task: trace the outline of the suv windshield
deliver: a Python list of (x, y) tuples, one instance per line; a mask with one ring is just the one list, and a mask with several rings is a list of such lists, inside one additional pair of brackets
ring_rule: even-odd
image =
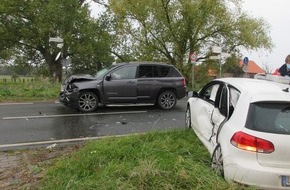
[(271, 133), (282, 134), (290, 134), (290, 103), (288, 102), (256, 102), (258, 103), (253, 103), (251, 104), (249, 109), (248, 116), (246, 124), (246, 128), (247, 128), (258, 131)]

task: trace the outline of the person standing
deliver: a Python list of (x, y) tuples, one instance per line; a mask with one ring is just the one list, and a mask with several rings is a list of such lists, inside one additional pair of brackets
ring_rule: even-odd
[(279, 73), (279, 75), (284, 76), (290, 77), (290, 53), (285, 59), (285, 64), (284, 64), (280, 67), (278, 71)]

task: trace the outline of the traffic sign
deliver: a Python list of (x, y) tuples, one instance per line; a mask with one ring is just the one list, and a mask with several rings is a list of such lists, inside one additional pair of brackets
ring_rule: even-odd
[(221, 55), (222, 57), (227, 58), (231, 56), (231, 54), (229, 53), (223, 53), (222, 51)]
[(218, 55), (214, 56), (210, 56), (209, 59), (214, 60), (218, 60), (222, 58)]
[(218, 46), (213, 46), (212, 48), (212, 52), (215, 53), (219, 54), (222, 53), (222, 48)]
[(246, 66), (247, 65), (249, 61), (249, 58), (248, 57), (244, 57), (243, 62)]
[(56, 57), (55, 60), (56, 61), (60, 58), (61, 54), (61, 52), (59, 52)]
[(192, 63), (196, 62), (197, 56), (195, 52), (192, 52), (190, 55), (190, 59)]
[(58, 48), (62, 48), (63, 47), (63, 43), (58, 43), (57, 46)]
[(242, 66), (242, 70), (247, 73), (248, 71), (248, 66), (249, 65), (245, 64)]
[(49, 39), (49, 43), (50, 42), (63, 43), (63, 39), (59, 37), (50, 37)]

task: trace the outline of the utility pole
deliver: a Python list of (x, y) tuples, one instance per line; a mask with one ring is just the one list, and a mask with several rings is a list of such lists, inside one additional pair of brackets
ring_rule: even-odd
[(196, 63), (197, 57), (197, 56), (196, 52), (192, 52), (191, 54), (190, 52), (190, 57), (189, 55), (192, 66), (192, 90), (194, 90), (194, 67)]
[[(53, 75), (56, 75), (52, 77), (54, 77), (58, 76), (58, 80), (61, 81), (62, 79), (62, 63), (64, 59), (63, 53), (63, 49), (62, 48), (64, 44), (63, 41), (64, 41), (63, 38), (57, 37), (50, 37), (49, 40), (49, 42), (52, 42), (57, 43), (57, 47), (61, 49), (60, 51), (55, 58), (55, 62), (56, 61), (60, 58), (61, 58), (61, 63), (60, 61), (61, 66), (60, 64), (61, 68), (60, 73), (57, 74), (55, 70), (53, 73)], [(52, 79), (55, 80), (55, 79), (56, 78)]]
[(243, 65), (242, 69), (246, 74), (246, 78), (248, 78), (248, 66), (249, 58), (248, 57), (244, 57), (243, 61)]
[(212, 52), (217, 55), (213, 56), (210, 56), (209, 59), (214, 60), (219, 60), (219, 76), (221, 79), (222, 75), (221, 73), (223, 72), (221, 71), (222, 69), (221, 70), (222, 62), (222, 58), (227, 58), (231, 56), (229, 53), (222, 52), (222, 48), (218, 46), (213, 46), (212, 48)]

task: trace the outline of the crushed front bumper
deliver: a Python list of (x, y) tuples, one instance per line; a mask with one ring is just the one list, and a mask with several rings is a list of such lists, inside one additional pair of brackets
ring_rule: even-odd
[(74, 92), (70, 92), (62, 91), (59, 94), (59, 101), (64, 105), (68, 107), (77, 108), (78, 108), (78, 93)]

